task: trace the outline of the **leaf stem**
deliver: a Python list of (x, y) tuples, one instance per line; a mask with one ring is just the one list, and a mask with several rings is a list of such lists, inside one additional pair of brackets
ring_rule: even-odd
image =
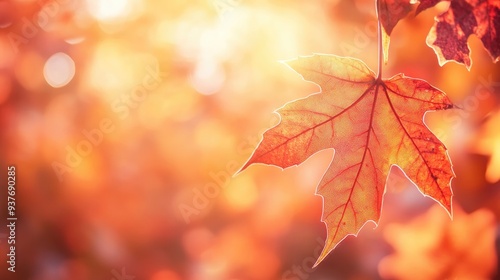
[(382, 66), (384, 57), (383, 56), (383, 50), (382, 33), (382, 29), (380, 15), (380, 1), (376, 0), (376, 12), (378, 24), (377, 34), (378, 40), (378, 67), (377, 80), (381, 81), (382, 75)]

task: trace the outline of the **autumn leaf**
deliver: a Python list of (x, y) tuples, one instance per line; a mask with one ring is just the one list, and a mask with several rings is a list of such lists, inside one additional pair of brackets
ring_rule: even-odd
[(436, 206), (432, 207), (424, 214), (405, 224), (391, 224), (385, 227), (384, 238), (394, 249), (394, 253), (382, 259), (378, 266), (381, 277), (385, 279), (439, 280), (444, 279), (490, 279), (496, 268), (497, 258), (495, 250), (496, 225), (493, 213), (483, 208), (470, 214), (466, 213), (454, 204), (454, 217), (453, 222)]
[(416, 2), (420, 2), (417, 8), (416, 15), (422, 11), (435, 5), (442, 0), (424, 0), (420, 1), (412, 0), (379, 0), (378, 15), (382, 28), (382, 44), (384, 56), (384, 63), (387, 63), (388, 59), (388, 53), (390, 42), (390, 36), (393, 30), (400, 20), (406, 17), (412, 10), (413, 6)]
[(407, 16), (412, 9), (412, 5), (410, 0), (380, 0), (379, 14), (379, 18), (384, 29), (386, 33), (390, 36), (394, 28), (400, 20)]
[(390, 42), (390, 36), (394, 28), (400, 20), (407, 16), (412, 9), (412, 5), (409, 0), (380, 0), (378, 10), (378, 15), (380, 22), (382, 26), (381, 34), (382, 38), (382, 46), (384, 59), (384, 63), (387, 63), (388, 59), (388, 53)]
[(447, 0), (419, 0), (420, 3), (416, 10), (415, 14), (417, 15), (421, 12), (432, 7), (433, 7), (440, 2), (445, 1)]
[(300, 164), (316, 152), (326, 149), (335, 149), (335, 155), (317, 189), (317, 194), (323, 197), (324, 205), (322, 219), (327, 228), (327, 239), (316, 266), (348, 235), (355, 235), (367, 221), (378, 222), (388, 173), (392, 165), (398, 165), (418, 187), (423, 194), (436, 200), (451, 214), (451, 194), (450, 181), (454, 176), (445, 146), (431, 133), (423, 122), (425, 111), (453, 108), (452, 104), (445, 94), (422, 80), (406, 77), (400, 74), (386, 80), (376, 78), (371, 70), (360, 60), (330, 55), (315, 55), (290, 61), (286, 63), (306, 79), (320, 86), (321, 92), (289, 103), (277, 111), (283, 119), (279, 124), (265, 132), (262, 140), (242, 170), (255, 163), (263, 163), (285, 168)]
[(468, 46), (467, 41), (470, 35), (475, 34), (482, 42), (484, 46), (492, 58), (494, 62), (498, 61), (500, 57), (500, 0), (453, 0), (450, 4), (449, 10), (437, 17), (436, 21), (429, 33), (427, 39), (427, 44), (434, 49), (441, 66), (450, 61), (455, 61), (464, 65), (470, 70), (471, 65), (470, 50)]
[(481, 129), (478, 134), (474, 142), (472, 149), (473, 152), (484, 155), (490, 156), (488, 166), (486, 172), (486, 180), (491, 183), (497, 183), (500, 179), (500, 130), (498, 129), (500, 125), (500, 110), (490, 116)]
[(433, 7), (440, 2), (447, 0), (380, 0), (379, 14), (379, 18), (383, 27), (385, 32), (390, 36), (393, 30), (397, 23), (408, 15), (411, 11), (414, 4), (418, 4), (415, 14), (417, 15), (421, 12), (432, 7)]

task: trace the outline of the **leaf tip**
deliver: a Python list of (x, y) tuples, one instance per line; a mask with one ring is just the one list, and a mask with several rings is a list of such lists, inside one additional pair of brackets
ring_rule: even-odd
[(323, 259), (318, 258), (312, 267), (312, 269), (314, 269), (321, 263)]
[(284, 59), (280, 60), (277, 60), (278, 63), (288, 66), (288, 62), (291, 61), (295, 60), (293, 59)]
[(453, 175), (450, 179), (450, 183), (448, 185), (450, 191), (449, 195), (446, 196), (438, 200), (435, 199), (438, 203), (441, 207), (442, 206), (452, 221), (453, 219), (453, 202), (452, 204), (453, 193), (451, 187), (451, 180), (456, 177), (455, 176), (453, 173)]
[(327, 248), (332, 246), (327, 246), (327, 243), (325, 243), (325, 245), (321, 253), (318, 257), (318, 258), (312, 267), (312, 268), (316, 268), (328, 255), (333, 249), (334, 248), (328, 249)]
[(298, 56), (298, 57), (286, 60), (281, 60), (280, 62), (289, 67), (298, 73), (299, 73), (297, 67), (300, 66), (302, 60), (310, 58), (317, 56), (317, 54), (312, 54), (314, 55), (304, 56)]
[(449, 203), (443, 204), (442, 202), (438, 203), (444, 208), (450, 219), (451, 220), (453, 220), (453, 209), (451, 201), (451, 196), (450, 199)]
[(242, 172), (246, 170), (250, 165), (254, 163), (252, 160), (253, 157), (251, 157), (241, 168), (232, 175), (233, 178), (240, 174)]

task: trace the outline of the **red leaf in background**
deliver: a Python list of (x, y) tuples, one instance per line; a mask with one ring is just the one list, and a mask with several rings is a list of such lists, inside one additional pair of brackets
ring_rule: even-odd
[(409, 0), (380, 0), (379, 18), (384, 29), (388, 36), (390, 35), (393, 29), (397, 24), (400, 20), (407, 16), (412, 9), (412, 5)]
[(384, 63), (387, 63), (388, 59), (388, 53), (390, 41), (390, 36), (394, 28), (400, 20), (407, 16), (412, 9), (412, 5), (409, 0), (379, 0), (380, 2), (378, 11), (379, 15), (378, 16), (381, 24), (383, 28), (382, 33), (382, 44), (384, 60)]
[[(387, 63), (388, 59), (388, 52), (390, 41), (390, 36), (395, 26), (412, 11), (413, 5), (418, 1), (414, 0), (379, 0), (380, 4), (378, 11), (379, 11), (379, 17), (381, 24), (383, 28), (382, 35), (382, 44), (384, 56), (384, 62)], [(443, 0), (422, 0), (418, 6), (416, 13), (417, 14), (426, 9), (436, 5), (436, 4)]]
[(418, 7), (417, 6), (416, 15), (417, 15), (421, 12), (429, 8), (433, 7), (438, 3), (446, 0), (421, 0), (419, 1), (420, 3)]
[(422, 80), (410, 78), (400, 74), (386, 80), (376, 79), (373, 72), (360, 60), (329, 55), (315, 55), (298, 59), (286, 63), (306, 79), (320, 85), (322, 92), (288, 103), (277, 111), (283, 118), (278, 125), (266, 131), (260, 144), (242, 170), (254, 163), (270, 164), (284, 168), (300, 164), (316, 152), (326, 149), (335, 148), (335, 156), (319, 185), (316, 192), (324, 198), (323, 219), (327, 227), (327, 239), (323, 250), (316, 263), (320, 262), (348, 235), (355, 235), (367, 221), (378, 222), (388, 173), (392, 165), (398, 165), (418, 187), (422, 193), (435, 199), (450, 213), (452, 193), (449, 182), (454, 176), (444, 145), (428, 130), (422, 119), (426, 111), (453, 108), (452, 104), (445, 94)]
[(449, 10), (436, 18), (436, 21), (427, 38), (427, 44), (432, 47), (438, 56), (439, 64), (442, 65), (451, 60), (464, 64), (469, 70), (471, 66), (470, 51), (467, 42), (468, 36), (475, 34), (482, 42), (484, 46), (492, 58), (494, 62), (498, 61), (500, 54), (500, 0), (454, 0), (451, 1)]

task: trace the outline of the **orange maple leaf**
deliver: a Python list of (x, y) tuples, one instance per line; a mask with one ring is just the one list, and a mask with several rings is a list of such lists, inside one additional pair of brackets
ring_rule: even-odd
[(452, 193), (450, 183), (454, 175), (445, 147), (428, 129), (423, 122), (425, 111), (448, 109), (454, 107), (445, 94), (422, 80), (406, 77), (400, 74), (386, 80), (376, 78), (373, 72), (360, 60), (330, 55), (315, 55), (290, 61), (286, 63), (306, 79), (319, 85), (323, 91), (289, 103), (277, 111), (282, 118), (279, 124), (265, 132), (262, 140), (242, 170), (254, 163), (269, 164), (284, 168), (300, 164), (313, 154), (321, 150), (335, 148), (335, 155), (316, 191), (324, 200), (322, 220), (327, 226), (327, 239), (323, 250), (315, 265), (320, 263), (347, 235), (356, 235), (363, 225), (369, 221), (378, 222), (388, 173), (392, 165), (398, 165), (410, 180), (415, 183), (423, 194), (437, 200), (450, 214)]
[[(468, 37), (474, 33), (481, 40), (484, 46), (492, 58), (495, 63), (500, 59), (500, 0), (454, 0), (450, 2), (450, 8), (444, 13), (436, 17), (436, 21), (429, 33), (427, 39), (427, 44), (434, 49), (441, 66), (449, 61), (455, 61), (464, 65), (470, 70), (471, 65), (470, 50), (467, 43)], [(430, 2), (438, 2), (436, 1), (427, 1)]]

